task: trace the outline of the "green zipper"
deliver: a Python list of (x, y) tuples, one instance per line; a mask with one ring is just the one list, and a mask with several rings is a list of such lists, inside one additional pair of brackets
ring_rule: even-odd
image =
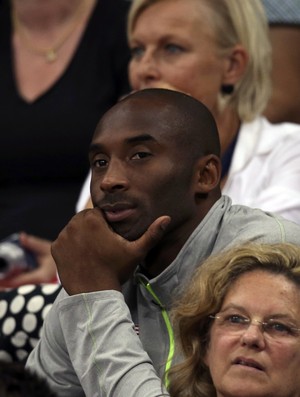
[(153, 290), (150, 284), (151, 283), (145, 283), (143, 279), (139, 278), (140, 281), (144, 286), (159, 306), (161, 310), (162, 316), (164, 320), (167, 330), (169, 338), (169, 351), (165, 368), (165, 386), (168, 388), (169, 385), (168, 372), (171, 366), (174, 355), (175, 346), (174, 339), (174, 334), (170, 319), (169, 317), (166, 309), (158, 297)]

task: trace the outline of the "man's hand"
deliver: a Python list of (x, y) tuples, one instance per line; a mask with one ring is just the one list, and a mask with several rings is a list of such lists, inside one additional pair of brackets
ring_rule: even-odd
[(157, 244), (164, 234), (165, 229), (170, 221), (170, 217), (163, 216), (155, 220), (146, 232), (137, 241), (129, 241), (114, 232), (106, 222), (100, 210), (96, 208), (82, 211), (74, 216), (66, 227), (62, 230), (57, 239), (52, 245), (52, 254), (56, 263), (61, 283), (69, 295), (110, 289), (121, 290), (121, 284), (127, 280), (132, 274), (135, 268), (145, 257), (151, 248)]

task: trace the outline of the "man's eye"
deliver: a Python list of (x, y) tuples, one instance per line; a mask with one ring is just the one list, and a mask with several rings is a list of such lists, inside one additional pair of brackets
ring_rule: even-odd
[(151, 153), (147, 152), (138, 152), (134, 154), (131, 158), (134, 160), (138, 160), (146, 158), (151, 156)]
[(96, 159), (98, 160), (94, 160), (93, 165), (94, 167), (98, 168), (102, 168), (107, 166), (107, 161), (103, 159)]

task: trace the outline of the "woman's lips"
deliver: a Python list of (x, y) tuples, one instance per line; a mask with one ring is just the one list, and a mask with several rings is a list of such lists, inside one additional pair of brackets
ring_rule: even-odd
[(260, 371), (264, 371), (264, 369), (262, 365), (256, 361), (254, 360), (240, 357), (235, 360), (233, 364), (235, 365), (239, 365), (248, 368), (255, 369)]

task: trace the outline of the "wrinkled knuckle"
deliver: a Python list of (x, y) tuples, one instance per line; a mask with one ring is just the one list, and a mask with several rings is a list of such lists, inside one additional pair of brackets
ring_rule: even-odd
[(94, 229), (98, 227), (99, 225), (99, 219), (96, 215), (94, 211), (90, 210), (85, 210), (87, 211), (84, 215), (84, 222), (86, 222), (89, 226), (90, 228)]
[(55, 255), (57, 251), (57, 240), (56, 240), (51, 244), (50, 251), (52, 256), (55, 257)]

